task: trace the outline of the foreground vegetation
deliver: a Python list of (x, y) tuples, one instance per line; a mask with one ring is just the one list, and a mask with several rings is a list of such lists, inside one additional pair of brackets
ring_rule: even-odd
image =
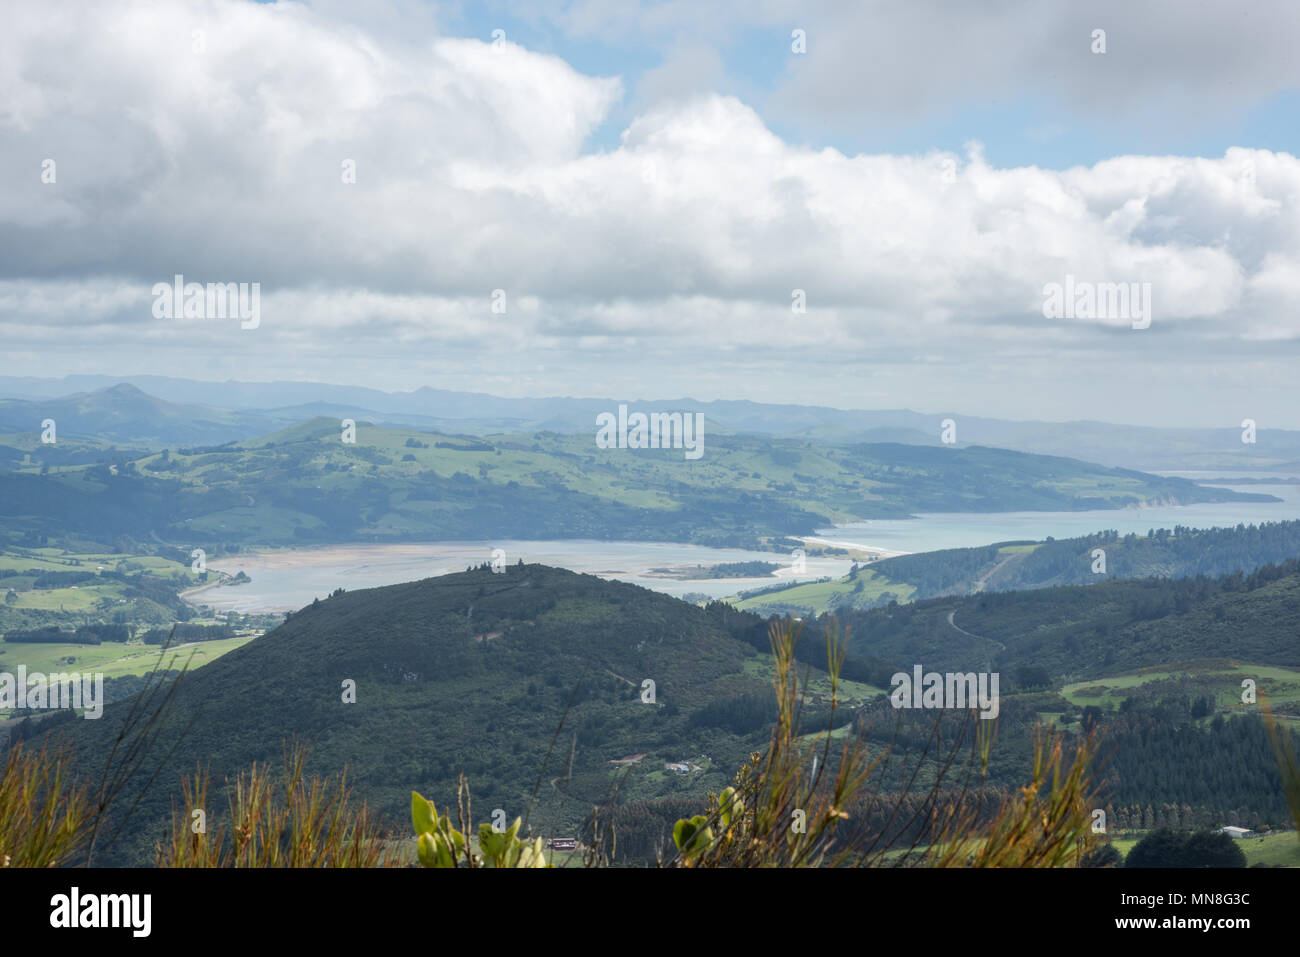
[[(732, 785), (710, 798), (707, 811), (677, 822), (673, 834), (676, 853), (659, 864), (693, 867), (879, 865), (884, 858), (874, 850), (882, 837), (854, 827), (849, 809), (861, 803), (871, 767), (885, 758), (869, 758), (865, 739), (854, 735), (833, 762), (829, 742), (821, 748), (823, 774), (804, 772), (814, 748), (805, 745), (799, 722), (803, 702), (794, 651), (798, 636), (791, 622), (771, 629), (778, 717), (765, 752), (753, 754)], [(198, 867), (379, 866), (385, 863), (385, 837), (364, 804), (355, 807), (344, 776), (334, 782), (305, 778), (305, 749), (296, 745), (287, 751), (282, 780), (255, 765), (228, 785), (229, 815), (208, 825), (209, 777), (200, 771), (183, 783), (183, 800), (173, 808), (170, 842), (156, 846), (156, 865)], [(980, 789), (965, 783), (957, 800), (942, 800), (941, 780), (930, 790), (932, 847), (925, 860), (929, 866), (1066, 866), (1079, 864), (1093, 843), (1089, 829), (1091, 743), (1081, 741), (1064, 771), (1062, 740), (1043, 736), (1037, 744), (1033, 775), (1012, 800), (999, 803), (986, 827), (977, 808), (960, 799)], [(5, 822), (4, 863), (21, 866), (69, 864), (83, 847), (92, 846), (111, 802), (120, 799), (121, 789), (100, 790), (98, 803), (87, 799), (88, 787), (70, 782), (65, 755), (44, 750), (26, 754), (20, 745), (12, 750), (0, 788), (0, 822)], [(521, 819), (507, 827), (483, 823), (476, 844), (466, 839), (471, 813), (468, 788), (462, 776), (458, 786), (459, 829), (418, 793), (410, 797), (420, 863), (430, 867), (546, 867), (552, 865), (541, 836), (521, 840)], [(586, 866), (609, 866), (615, 835), (598, 818), (582, 861)], [(987, 765), (991, 735), (975, 734), (969, 756), (979, 779)], [(828, 675), (834, 699), (844, 652), (833, 640), (828, 646)], [(147, 739), (155, 717), (169, 706), (166, 701), (139, 726)]]
[[(807, 620), (788, 651), (772, 647), (771, 622), (715, 601), (702, 609), (638, 587), (537, 565), (513, 565), (498, 573), (486, 567), (436, 579), (331, 596), (178, 682), (158, 676), (172, 707), (151, 726), (157, 745), (148, 777), (121, 777), (120, 801), (107, 803), (105, 825), (117, 836), (95, 852), (101, 863), (152, 863), (157, 832), (187, 800), (176, 785), (199, 765), (221, 782), (274, 760), (286, 734), (315, 742), (308, 774), (347, 777), (377, 815), (392, 820), (409, 812), (412, 789), (448, 804), (463, 780), (493, 819), (523, 819), (522, 839), (608, 834), (610, 863), (642, 864), (672, 853), (677, 822), (722, 811), (707, 800), (733, 786), (752, 813), (763, 804), (733, 772), (765, 754), (798, 755), (792, 793), (807, 801), (807, 775), (820, 774), (828, 787), (844, 769), (870, 799), (844, 807), (842, 794), (830, 801), (854, 828), (878, 836), (874, 851), (936, 844), (935, 804), (951, 809), (966, 830), (992, 827), (995, 808), (1015, 802), (1053, 754), (1039, 739), (1046, 723), (1061, 743), (1061, 770), (1095, 737), (1106, 758), (1095, 771), (1096, 799), (1114, 829), (1278, 827), (1300, 815), (1293, 748), (1279, 744), (1297, 706), (1296, 671), (1271, 661), (1291, 661), (1300, 571), (1265, 570), (1252, 577), (1201, 582), (1112, 582), (1097, 586), (941, 600), (846, 616), (847, 637), (829, 620)], [(892, 675), (919, 660), (929, 670), (997, 670), (1002, 678), (997, 747), (985, 747), (954, 714), (893, 709), (887, 697)], [(128, 705), (114, 704), (95, 722), (62, 710), (13, 736), (34, 746), (47, 729), (76, 753), (75, 773), (83, 777), (127, 739)], [(792, 727), (781, 711), (792, 661), (800, 669), (797, 735), (773, 751), (772, 730)], [(846, 764), (845, 748), (869, 748), (870, 760)], [(1238, 660), (1210, 659), (1210, 650), (1248, 651)], [(1220, 602), (1232, 609), (1230, 622), (1213, 625)], [(1257, 700), (1243, 700), (1242, 676), (1250, 676)], [(1095, 626), (1125, 616), (1123, 625), (1104, 635)], [(1145, 617), (1160, 600), (1169, 608), (1162, 617)], [(456, 828), (475, 841), (469, 817)], [(962, 789), (976, 779), (980, 802)], [(1072, 636), (1079, 647), (1057, 657)], [(771, 816), (753, 822), (770, 833)], [(959, 738), (974, 750), (952, 752)]]
[[(478, 801), (512, 819), (531, 806), (548, 835), (575, 836), (592, 831), (591, 808), (613, 806), (609, 823), (619, 831), (617, 861), (652, 860), (690, 806), (735, 784), (732, 772), (764, 747), (778, 717), (768, 621), (716, 601), (701, 609), (637, 587), (535, 565), (511, 565), (500, 575), (486, 568), (424, 581), (334, 596), (295, 613), (279, 627), (188, 676), (159, 732), (176, 752), (159, 766), (159, 788), (141, 796), (134, 820), (106, 861), (125, 863), (153, 860), (148, 828), (169, 820), (175, 783), (201, 760), (219, 780), (276, 757), (284, 734), (315, 740), (312, 772), (348, 775), (377, 813), (392, 819), (407, 812), (411, 789), (430, 795), (453, 795), (463, 771)], [(890, 707), (891, 675), (920, 661), (927, 669), (992, 670), (1002, 674), (999, 746), (990, 753), (983, 785), (1002, 800), (1033, 775), (1035, 726), (1048, 722), (1070, 742), (1095, 729), (1108, 741), (1100, 781), (1115, 827), (1224, 826), (1233, 814), (1244, 826), (1280, 825), (1290, 817), (1260, 705), (1241, 701), (1240, 676), (1251, 661), (1259, 693), (1270, 695), (1278, 723), (1291, 721), (1295, 676), (1275, 661), (1291, 661), (1300, 573), (1205, 590), (1206, 605), (1191, 603), (1185, 616), (1134, 617), (1165, 585), (1137, 582), (928, 602), (843, 617), (851, 631), (833, 688), (824, 652), (828, 622), (808, 619), (794, 655), (805, 675), (804, 743), (843, 742), (852, 733), (897, 757), (872, 767), (872, 793), (897, 794), (909, 783), (902, 768), (918, 768), (916, 786), (931, 787), (939, 773), (933, 755), (916, 765), (933, 733), (927, 713)], [(108, 753), (118, 732), (120, 712), (112, 705), (100, 721), (82, 721), (65, 711), (32, 724), (24, 738), (50, 726), (82, 755)], [(962, 629), (1000, 636), (980, 643), (951, 627), (946, 614), (955, 608)], [(1233, 618), (1214, 627), (1211, 601), (1229, 601)], [(1236, 663), (1206, 661), (1227, 648), (1244, 652)], [(1099, 682), (1121, 682), (1145, 668), (1150, 679), (1113, 688)], [(1105, 638), (1095, 628), (1122, 615), (1124, 624)], [(917, 839), (916, 827), (891, 834), (890, 841)], [(1078, 650), (1057, 655), (1073, 635)], [(346, 682), (355, 682), (355, 699), (345, 700)], [(957, 733), (947, 719), (943, 741)]]

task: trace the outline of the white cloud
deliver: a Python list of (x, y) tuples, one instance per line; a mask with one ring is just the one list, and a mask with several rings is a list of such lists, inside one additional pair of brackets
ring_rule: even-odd
[[(807, 129), (852, 129), (855, 124), (892, 124), (945, 113), (958, 104), (983, 104), (1028, 94), (1049, 101), (1059, 112), (1056, 136), (1077, 116), (1204, 129), (1236, 121), (1239, 110), (1281, 91), (1300, 88), (1300, 69), (1293, 51), (1300, 45), (1300, 16), (1292, 0), (1254, 0), (1247, 9), (1232, 0), (1209, 0), (1190, 8), (1185, 0), (1092, 0), (1086, 4), (1021, 0), (977, 4), (966, 0), (718, 0), (705, 4), (681, 0), (517, 0), (503, 5), (521, 19), (544, 23), (590, 42), (650, 46), (664, 54), (666, 67), (681, 59), (682, 47), (696, 45), (782, 65), (783, 75), (764, 111)], [(792, 56), (789, 35), (794, 27), (806, 31), (807, 53)], [(695, 92), (715, 89), (716, 70), (699, 71)], [(1106, 54), (1093, 54), (1093, 30), (1106, 31)], [(693, 70), (676, 77), (679, 94)]]
[[(33, 3), (14, 9), (0, 44), (0, 323), (16, 349), (48, 342), (53, 331), (92, 327), (79, 342), (123, 350), (248, 346), (236, 331), (149, 325), (149, 285), (179, 272), (192, 281), (261, 281), (264, 298), (256, 350), (324, 363), (343, 350), (410, 360), (412, 345), (487, 365), (489, 355), (531, 356), (562, 375), (565, 349), (611, 362), (632, 345), (641, 363), (676, 360), (708, 365), (744, 344), (747, 363), (901, 361), (910, 354), (963, 364), (1042, 349), (1125, 350), (1114, 323), (1042, 319), (1042, 287), (1069, 274), (1093, 282), (1151, 282), (1163, 348), (1193, 353), (1204, 340), (1300, 340), (1293, 304), (1300, 285), (1300, 163), (1287, 154), (1237, 148), (1220, 158), (1125, 156), (1065, 171), (991, 167), (974, 143), (965, 155), (847, 155), (786, 142), (741, 100), (717, 95), (683, 96), (664, 74), (663, 98), (633, 119), (616, 149), (584, 153), (584, 143), (623, 95), (619, 79), (583, 76), (561, 60), (512, 45), (398, 33), (297, 4), (191, 0), (163, 6), (124, 1), (79, 5), (73, 17)], [(514, 304), (505, 318), (491, 315), (488, 296), (499, 287)], [(57, 159), (57, 183), (40, 183), (40, 161)], [(808, 314), (791, 313), (793, 289), (806, 291)], [(715, 66), (686, 47), (683, 59), (707, 73)], [(357, 183), (340, 180), (343, 161), (356, 161)], [(205, 30), (205, 53), (190, 49), (195, 29)], [(810, 34), (810, 51), (831, 40)]]

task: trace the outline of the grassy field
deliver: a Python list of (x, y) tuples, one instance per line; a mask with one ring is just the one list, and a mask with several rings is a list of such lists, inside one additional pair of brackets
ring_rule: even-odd
[[(169, 582), (197, 584), (201, 581), (189, 564), (154, 556), (72, 551), (60, 548), (27, 548), (8, 546), (0, 549), (0, 572), (19, 572), (0, 579), (0, 593), (4, 598), (4, 611), (15, 613), (27, 611), (42, 613), (41, 621), (71, 627), (84, 623), (110, 620), (109, 615), (123, 612), (128, 622), (150, 621), (157, 624), (156, 615), (159, 609), (155, 606), (146, 611), (136, 606), (138, 594), (129, 584), (113, 578), (95, 578), (59, 588), (34, 588), (38, 575), (24, 573), (67, 572), (131, 574), (145, 572)], [(21, 619), (21, 614), (13, 614), (9, 620)]]
[(1248, 864), (1253, 865), (1259, 863), (1271, 866), (1292, 867), (1300, 867), (1300, 839), (1295, 832), (1285, 832), (1257, 838), (1248, 838), (1241, 841), (1242, 850), (1246, 855)]
[[(1246, 857), (1247, 866), (1258, 864), (1279, 867), (1300, 867), (1300, 839), (1295, 831), (1272, 833), (1261, 837), (1242, 839), (1238, 843)], [(1121, 836), (1115, 836), (1109, 842), (1125, 858), (1143, 836), (1143, 832), (1126, 832)], [(907, 849), (899, 849), (885, 853), (885, 861), (895, 863), (907, 853)], [(927, 848), (922, 844), (909, 857), (909, 863), (913, 863)]]
[[(779, 612), (791, 607), (806, 609), (814, 613), (820, 613), (843, 601), (866, 605), (873, 602), (886, 592), (895, 593), (900, 601), (909, 600), (915, 591), (915, 587), (905, 583), (894, 582), (864, 567), (854, 581), (845, 578), (824, 582), (815, 582), (749, 598), (730, 599), (730, 603), (739, 609), (758, 613)], [(858, 582), (863, 583), (860, 591), (854, 592)]]
[(1080, 708), (1092, 705), (1107, 709), (1117, 708), (1128, 690), (1136, 688), (1153, 681), (1189, 676), (1204, 681), (1208, 690), (1214, 694), (1216, 708), (1228, 709), (1241, 706), (1242, 681), (1247, 678), (1253, 679), (1258, 689), (1266, 693), (1270, 702), (1277, 704), (1300, 701), (1300, 670), (1271, 665), (1225, 662), (1189, 663), (1185, 665), (1145, 669), (1140, 672), (1069, 684), (1062, 689), (1061, 695)]
[[(106, 678), (147, 674), (161, 661), (163, 670), (178, 670), (185, 667), (192, 671), (253, 640), (254, 635), (245, 635), (226, 639), (179, 644), (165, 650), (136, 641), (124, 643), (108, 642), (98, 645), (63, 643), (9, 643), (0, 641), (0, 671), (16, 674), (19, 666), (25, 666), (29, 673), (38, 672), (45, 674), (74, 672), (102, 674)], [(0, 734), (11, 712), (0, 710)]]
[[(849, 706), (862, 703), (884, 694), (889, 691), (866, 683), (841, 679), (838, 683), (838, 700), (844, 705)], [(758, 677), (771, 682), (775, 673), (772, 655), (768, 653), (759, 653), (752, 657), (746, 659), (743, 664), (743, 673), (748, 676)], [(824, 672), (815, 672), (806, 686), (811, 700), (829, 699), (831, 689), (829, 678)], [(800, 671), (801, 677), (804, 671), (801, 667)]]
[(63, 643), (14, 643), (0, 642), (0, 669), (13, 673), (22, 664), (31, 672), (47, 673), (70, 670), (98, 672), (107, 677), (145, 674), (153, 669), (162, 655), (166, 668), (179, 668), (189, 659), (191, 670), (216, 659), (252, 640), (253, 636), (247, 635), (227, 639), (181, 644), (163, 651), (159, 647), (138, 642), (108, 642), (98, 645)]
[[(825, 744), (828, 734), (825, 730), (804, 734), (799, 737), (801, 744), (817, 746)], [(829, 731), (829, 739), (833, 742), (842, 742), (849, 734), (852, 729), (852, 725), (845, 725)]]
[(1011, 545), (1002, 546), (998, 550), (998, 556), (1005, 556), (1030, 553), (1039, 548), (1041, 543), (1029, 543), (1031, 544)]
[[(1300, 838), (1294, 830), (1238, 840), (1238, 843), (1246, 857), (1248, 867), (1257, 864), (1284, 867), (1300, 867)], [(1122, 837), (1116, 837), (1110, 842), (1125, 858), (1143, 835), (1135, 832), (1130, 832)]]
[(99, 568), (116, 569), (121, 565), (124, 571), (146, 570), (167, 574), (189, 570), (187, 565), (154, 556), (128, 556), (112, 553), (75, 553), (61, 548), (19, 548), (10, 546), (0, 550), (0, 570), (25, 571), (32, 568), (38, 568), (44, 571), (95, 571)]
[[(866, 683), (841, 679), (838, 684), (837, 697), (840, 708), (848, 709), (888, 693), (888, 691)], [(816, 705), (825, 706), (829, 704), (831, 688), (829, 677), (823, 673), (816, 673), (808, 683), (806, 707)], [(744, 674), (770, 681), (775, 673), (771, 654), (761, 653), (745, 660), (743, 668)], [(826, 732), (824, 726), (819, 729), (811, 728), (800, 738), (806, 745), (825, 741)], [(851, 731), (851, 725), (845, 725), (830, 731), (831, 740), (840, 741)]]
[[(811, 614), (820, 614), (833, 610), (836, 606), (871, 607), (886, 593), (892, 593), (899, 602), (911, 601), (918, 591), (914, 585), (889, 579), (883, 572), (863, 566), (855, 580), (847, 576), (829, 581), (789, 587), (780, 591), (746, 598), (736, 597), (727, 600), (736, 608), (763, 614), (784, 613), (791, 609), (799, 609)], [(1000, 560), (1032, 552), (1040, 547), (1041, 543), (1002, 546), (997, 551)], [(859, 581), (863, 585), (857, 590)]]

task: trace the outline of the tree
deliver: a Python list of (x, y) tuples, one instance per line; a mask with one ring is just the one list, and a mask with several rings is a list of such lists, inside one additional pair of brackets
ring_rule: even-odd
[(1123, 858), (1113, 844), (1107, 843), (1098, 846), (1088, 853), (1084, 854), (1081, 860), (1081, 866), (1086, 868), (1123, 867)]
[(1085, 732), (1090, 731), (1099, 725), (1102, 717), (1103, 712), (1098, 706), (1092, 705), (1087, 705), (1081, 714), (1080, 725)]
[(1226, 834), (1207, 831), (1184, 832), (1162, 829), (1153, 832), (1141, 839), (1128, 854), (1124, 867), (1129, 868), (1163, 868), (1246, 867), (1245, 855), (1232, 837)]

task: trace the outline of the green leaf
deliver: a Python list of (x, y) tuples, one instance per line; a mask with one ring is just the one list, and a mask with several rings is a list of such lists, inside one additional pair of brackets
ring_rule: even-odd
[(739, 797), (734, 787), (728, 787), (718, 797), (719, 809), (719, 819), (724, 828), (728, 828), (734, 819), (739, 820), (745, 808), (743, 802)]
[(698, 855), (708, 848), (713, 842), (714, 836), (711, 828), (707, 827), (707, 817), (702, 814), (689, 819), (681, 819), (674, 825), (673, 838), (675, 843), (684, 858), (690, 858)]
[(522, 868), (546, 868), (552, 866), (547, 862), (543, 846), (543, 839), (539, 837), (531, 844), (522, 845), (522, 851), (516, 866)]
[(435, 837), (432, 833), (427, 832), (419, 834), (418, 847), (418, 857), (423, 867), (429, 868), (438, 867), (437, 845)]
[(480, 847), (485, 857), (495, 866), (500, 866), (507, 847), (506, 836), (495, 831), (490, 824), (485, 823), (480, 826), (479, 839)]
[(453, 854), (451, 848), (445, 840), (438, 841), (438, 859), (440, 867), (450, 868), (455, 866), (455, 859)]
[(417, 835), (433, 832), (437, 827), (437, 817), (436, 810), (433, 805), (417, 792), (412, 791), (411, 811), (414, 830)]
[(675, 846), (681, 851), (686, 843), (694, 832), (696, 826), (689, 820), (684, 818), (678, 820), (674, 826), (673, 831), (673, 838)]

